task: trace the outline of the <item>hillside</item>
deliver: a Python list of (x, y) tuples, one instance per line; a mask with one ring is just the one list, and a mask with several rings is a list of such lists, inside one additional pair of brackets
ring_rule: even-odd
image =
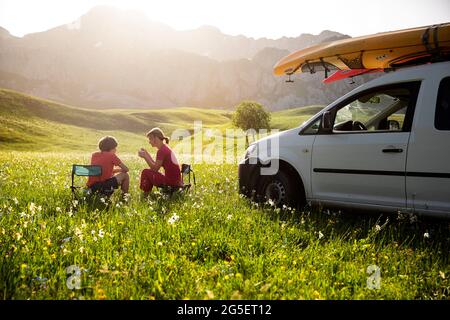
[(137, 110), (116, 110), (94, 111), (65, 105), (37, 98), (6, 89), (0, 89), (0, 149), (27, 150), (31, 149), (50, 150), (84, 150), (96, 147), (99, 137), (109, 134), (114, 134), (119, 140), (126, 141), (126, 145), (121, 148), (127, 151), (134, 150), (146, 143), (144, 134), (152, 127), (159, 126), (168, 132), (178, 127), (191, 127), (194, 120), (202, 120), (205, 126), (212, 126), (230, 122), (230, 116), (227, 112), (219, 110), (203, 110), (192, 108), (182, 108), (167, 110), (153, 110), (149, 111)]
[[(85, 150), (95, 149), (99, 138), (104, 135), (113, 135), (125, 143), (119, 147), (126, 152), (133, 152), (146, 144), (145, 132), (156, 126), (161, 127), (169, 136), (174, 129), (186, 129), (192, 132), (194, 121), (202, 121), (203, 127), (223, 129), (231, 127), (231, 111), (191, 108), (160, 109), (148, 110), (117, 109), (97, 111), (69, 106), (38, 98), (6, 89), (0, 89), (0, 149), (17, 150)], [(311, 107), (291, 109), (272, 113), (273, 128), (285, 129), (297, 126), (320, 109), (320, 105)]]
[(284, 130), (296, 127), (307, 120), (313, 115), (323, 109), (324, 105), (312, 105), (307, 107), (287, 109), (273, 113), (271, 122), (271, 126), (280, 130)]

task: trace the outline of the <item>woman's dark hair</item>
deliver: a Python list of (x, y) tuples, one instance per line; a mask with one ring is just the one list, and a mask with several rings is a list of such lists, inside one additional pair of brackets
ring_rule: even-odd
[(118, 146), (117, 140), (114, 137), (110, 136), (105, 136), (99, 140), (99, 144), (98, 145), (100, 150), (103, 151), (110, 151)]
[(147, 132), (146, 136), (149, 137), (150, 135), (156, 137), (161, 140), (165, 140), (168, 145), (169, 141), (169, 138), (166, 136), (165, 136), (163, 132), (160, 128), (157, 127), (152, 129), (148, 132)]

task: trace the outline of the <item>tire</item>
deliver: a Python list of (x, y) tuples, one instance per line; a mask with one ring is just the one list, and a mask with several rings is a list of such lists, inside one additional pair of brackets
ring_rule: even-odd
[(304, 205), (304, 194), (303, 187), (295, 185), (286, 173), (282, 171), (278, 171), (277, 175), (269, 176), (260, 176), (261, 182), (258, 192), (259, 199), (263, 202), (269, 201), (273, 201), (273, 205), (277, 207), (281, 207), (285, 206), (293, 208), (298, 208), (302, 205)]

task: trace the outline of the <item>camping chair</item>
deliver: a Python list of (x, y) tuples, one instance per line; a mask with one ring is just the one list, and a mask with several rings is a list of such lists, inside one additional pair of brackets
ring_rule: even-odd
[[(75, 198), (76, 194), (76, 190), (80, 188), (84, 188), (84, 186), (75, 186), (74, 181), (74, 177), (77, 176), (83, 176), (87, 177), (92, 176), (101, 176), (102, 172), (102, 170), (101, 166), (95, 165), (83, 165), (73, 164), (72, 169), (72, 176), (71, 174), (72, 183), (71, 188), (73, 197)], [(102, 195), (107, 196), (107, 197), (111, 196), (114, 191), (115, 190), (113, 190), (106, 192), (102, 192)], [(87, 188), (83, 190), (89, 195), (92, 193), (90, 188)]]
[[(192, 186), (191, 181), (191, 174), (192, 172), (194, 186), (196, 185), (195, 174), (193, 170), (192, 171), (192, 166), (188, 164), (182, 164), (181, 166), (181, 170), (180, 170), (182, 178), (182, 183), (184, 183), (180, 186), (172, 186), (164, 185), (159, 187), (163, 193), (170, 195), (177, 191), (189, 191), (190, 187)], [(187, 183), (185, 182), (186, 178), (189, 179)]]
[[(183, 184), (182, 188), (185, 189), (190, 189), (191, 185), (191, 172), (193, 176), (194, 187), (196, 185), (195, 176), (195, 174), (193, 170), (191, 165), (187, 164), (182, 164), (181, 169), (182, 178)], [(184, 183), (186, 175), (188, 178), (188, 182), (186, 185), (185, 181)]]

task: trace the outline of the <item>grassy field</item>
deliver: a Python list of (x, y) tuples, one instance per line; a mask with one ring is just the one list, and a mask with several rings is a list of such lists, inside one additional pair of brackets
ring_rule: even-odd
[[(237, 174), (235, 165), (195, 165), (198, 185), (189, 193), (169, 199), (157, 193), (147, 200), (141, 199), (137, 188), (139, 171), (145, 166), (135, 155), (126, 155), (121, 158), (131, 167), (131, 199), (125, 204), (115, 196), (107, 207), (98, 201), (96, 209), (82, 201), (73, 204), (69, 188), (71, 163), (88, 161), (88, 154), (0, 152), (0, 294), (3, 299), (329, 299), (449, 299), (449, 252), (449, 223), (414, 221), (406, 218), (353, 215), (340, 213), (280, 211), (267, 205), (258, 206), (239, 196), (237, 190)], [(371, 265), (378, 265), (381, 277), (379, 289), (369, 289), (367, 268)], [(80, 273), (73, 274), (69, 266), (75, 266)]]
[[(182, 109), (154, 111), (112, 110), (99, 113), (58, 105), (1, 89), (0, 101), (0, 299), (450, 299), (450, 226), (448, 221), (418, 221), (415, 217), (399, 215), (383, 216), (304, 209), (301, 213), (290, 209), (276, 209), (267, 204), (257, 205), (239, 196), (237, 188), (237, 165), (194, 164), (198, 184), (189, 193), (169, 198), (156, 191), (149, 199), (142, 199), (138, 189), (139, 173), (145, 167), (134, 151), (145, 142), (143, 134), (150, 126), (159, 125), (170, 131), (170, 125), (183, 126), (195, 120), (203, 120), (206, 127), (224, 129), (230, 124), (229, 112), (218, 110)], [(99, 137), (109, 133), (119, 138), (119, 156), (130, 167), (131, 185), (129, 201), (123, 203), (116, 194), (105, 204), (99, 199), (94, 203), (72, 199), (70, 188), (70, 173), (72, 163), (87, 163)], [(279, 111), (273, 115), (274, 125), (280, 128), (295, 126), (320, 107)], [(83, 185), (86, 181), (79, 177), (76, 184)]]

